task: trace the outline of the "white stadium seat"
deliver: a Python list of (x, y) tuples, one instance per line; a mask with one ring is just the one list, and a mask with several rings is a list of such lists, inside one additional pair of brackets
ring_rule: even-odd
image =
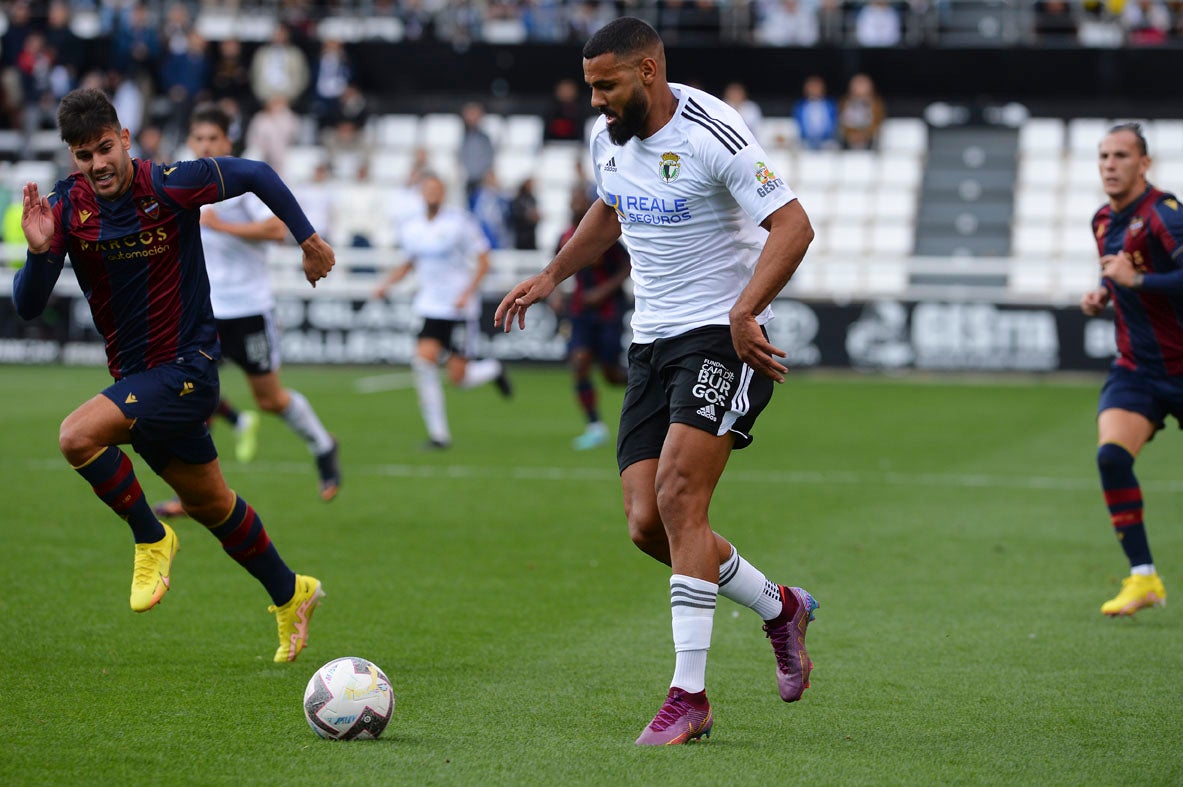
[(892, 186), (884, 186), (876, 191), (873, 199), (872, 212), (873, 218), (878, 221), (885, 220), (911, 223), (915, 218), (918, 207), (918, 201), (915, 189)]
[(1034, 155), (1024, 155), (1020, 160), (1018, 168), (1018, 181), (1020, 185), (1029, 186), (1038, 186), (1050, 189), (1058, 189), (1063, 185), (1064, 159), (1058, 155), (1054, 156)]
[(454, 153), (458, 151), (463, 137), (463, 122), (459, 115), (452, 113), (431, 113), (423, 116), (419, 125), (419, 145), (431, 151), (440, 151)]
[(1064, 151), (1065, 129), (1063, 121), (1057, 118), (1030, 118), (1019, 129), (1019, 153), (1024, 155), (1029, 154), (1058, 155)]
[(1046, 188), (1038, 184), (1027, 184), (1017, 188), (1013, 212), (1017, 222), (1025, 223), (1056, 222), (1060, 216), (1062, 199), (1060, 190)]
[(798, 154), (796, 180), (802, 187), (813, 186), (828, 187), (836, 182), (838, 170), (838, 153), (830, 151), (803, 151)]
[(760, 126), (759, 141), (765, 149), (770, 150), (793, 149), (799, 141), (799, 130), (796, 120), (791, 117), (765, 117), (762, 121)]
[(899, 152), (917, 155), (923, 155), (927, 149), (928, 130), (925, 122), (919, 118), (885, 118), (880, 130), (878, 144), (880, 150), (884, 152)]
[(504, 149), (531, 152), (537, 151), (541, 146), (543, 141), (544, 123), (542, 119), (535, 115), (509, 115), (505, 120), (500, 146)]
[(1030, 256), (1041, 257), (1047, 257), (1053, 255), (1055, 248), (1055, 234), (1052, 224), (1042, 222), (1040, 223), (1017, 223), (1014, 228), (1012, 236), (1012, 254), (1018, 257)]
[(911, 253), (914, 245), (914, 237), (913, 228), (911, 222), (877, 221), (872, 226), (870, 242), (870, 250), (873, 255), (884, 255), (903, 256)]
[(923, 178), (924, 171), (922, 159), (908, 154), (892, 153), (882, 153), (879, 159), (879, 182), (885, 186), (904, 187), (915, 189), (919, 187)]
[(851, 186), (839, 189), (833, 192), (832, 217), (842, 222), (863, 222), (871, 218), (873, 207), (873, 192), (864, 187)]
[(837, 172), (837, 183), (843, 187), (856, 187), (864, 190), (870, 188), (877, 178), (879, 159), (875, 153), (868, 151), (848, 151), (839, 154)]
[(1096, 153), (1099, 143), (1112, 124), (1110, 120), (1099, 118), (1075, 118), (1068, 121), (1067, 132), (1067, 152), (1071, 154), (1078, 153)]
[(419, 145), (419, 127), (420, 119), (417, 115), (407, 114), (389, 114), (378, 117), (374, 122), (373, 142), (380, 147), (399, 149), (413, 149)]

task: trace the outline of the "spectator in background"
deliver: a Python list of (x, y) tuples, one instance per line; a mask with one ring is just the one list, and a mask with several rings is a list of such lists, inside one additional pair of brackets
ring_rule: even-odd
[(168, 51), (163, 58), (159, 83), (170, 107), (168, 117), (164, 120), (166, 136), (178, 144), (187, 134), (189, 116), (194, 106), (199, 102), (207, 99), (211, 65), (205, 39), (193, 29), (182, 35), (178, 26), (177, 33), (170, 38)]
[(552, 101), (545, 118), (544, 131), (544, 141), (583, 141), (583, 126), (586, 118), (585, 103), (580, 99), (578, 86), (574, 79), (564, 78), (555, 83)]
[(353, 70), (342, 42), (335, 39), (327, 39), (322, 42), (322, 47), (316, 63), (313, 85), (312, 111), (322, 128), (340, 118), (341, 100), (353, 77)]
[(16, 60), (16, 64), (20, 77), (21, 93), (23, 97), (22, 122), (26, 145), (22, 155), (27, 158), (34, 156), (31, 146), (33, 135), (43, 128), (53, 128), (56, 123), (57, 102), (50, 77), (54, 66), (53, 54), (47, 47), (44, 35), (35, 31), (24, 37), (24, 45)]
[(134, 138), (133, 149), (133, 155), (139, 158), (156, 162), (166, 162), (179, 159), (179, 155), (170, 155), (164, 146), (164, 136), (160, 127), (156, 125), (150, 124), (144, 126)]
[(289, 107), (295, 104), (308, 86), (309, 70), (304, 53), (290, 41), (290, 29), (285, 25), (281, 24), (276, 26), (271, 42), (259, 48), (253, 56), (251, 66), (251, 83), (253, 92), (258, 102), (267, 105), (273, 97), (283, 98)]
[(111, 53), (111, 65), (117, 71), (127, 77), (136, 79), (145, 78), (154, 80), (158, 70), (158, 65), (162, 52), (161, 39), (151, 12), (146, 3), (137, 3), (119, 15), (116, 20), (112, 34)]
[(32, 24), (29, 3), (22, 0), (18, 0), (8, 10), (7, 28), (0, 37), (0, 62), (3, 66), (2, 81), (5, 113), (8, 118), (8, 126), (15, 128), (23, 128), (22, 116), (24, 103), (22, 74), (17, 65), (18, 56), (23, 51), (26, 37), (35, 29)]
[(1122, 15), (1122, 22), (1126, 29), (1129, 43), (1138, 46), (1157, 46), (1167, 42), (1171, 25), (1170, 13), (1164, 4), (1158, 0), (1136, 0), (1136, 2), (1126, 2)]
[(657, 28), (668, 46), (675, 42), (682, 45), (700, 46), (718, 43), (721, 25), (719, 8), (715, 0), (666, 0), (658, 8)]
[(501, 188), (494, 172), (491, 168), (485, 175), (473, 194), (471, 212), (475, 217), (491, 249), (504, 249), (513, 247), (513, 238), (509, 223), (510, 200)]
[(265, 161), (282, 175), (287, 149), (297, 142), (299, 130), (299, 119), (291, 109), (286, 99), (280, 95), (274, 95), (251, 119), (248, 125), (246, 137), (246, 144), (255, 158)]
[(724, 101), (738, 112), (745, 123), (756, 137), (760, 137), (760, 129), (763, 119), (763, 114), (758, 104), (749, 98), (745, 85), (739, 82), (731, 82), (725, 88), (722, 96)]
[(1034, 5), (1034, 32), (1037, 40), (1055, 40), (1074, 41), (1077, 33), (1077, 25), (1070, 6), (1066, 0), (1038, 0)]
[(133, 139), (137, 137), (143, 124), (145, 113), (146, 101), (140, 83), (134, 79), (129, 78), (115, 70), (108, 71), (106, 88), (109, 92), (118, 116), (124, 124)]
[(584, 41), (619, 14), (613, 3), (600, 0), (582, 0), (568, 4), (568, 38), (573, 41)]
[(819, 41), (819, 28), (817, 11), (811, 3), (800, 0), (772, 0), (765, 3), (758, 12), (758, 21), (754, 33), (756, 42), (768, 46), (812, 46)]
[(527, 39), (532, 42), (561, 43), (567, 38), (568, 32), (563, 3), (558, 0), (530, 0), (522, 4), (520, 11), (522, 22), (526, 32)]
[(485, 113), (484, 106), (477, 102), (469, 102), (462, 107), (461, 113), (464, 129), (459, 154), (459, 159), (464, 173), (467, 203), (471, 208), (474, 204), (475, 193), (493, 167), (494, 159), (494, 147), (490, 138), (480, 125)]
[(799, 128), (800, 142), (806, 149), (815, 150), (835, 148), (839, 146), (838, 108), (837, 103), (827, 95), (826, 83), (821, 76), (811, 75), (803, 82), (803, 97), (794, 104), (793, 115)]
[(241, 43), (238, 39), (229, 38), (218, 42), (217, 53), (212, 65), (210, 82), (211, 96), (214, 100), (231, 99), (240, 109), (252, 106), (253, 98), (250, 81), (250, 74), (243, 60)]
[(45, 34), (47, 45), (54, 54), (57, 67), (62, 70), (64, 83), (69, 85), (65, 91), (58, 90), (59, 96), (73, 88), (77, 83), (83, 64), (83, 42), (69, 27), (70, 18), (69, 5), (63, 0), (54, 0), (49, 4)]
[(858, 45), (866, 47), (891, 47), (899, 44), (902, 36), (902, 22), (898, 11), (884, 0), (872, 0), (860, 8), (855, 18), (855, 38)]
[(513, 243), (513, 248), (520, 250), (537, 250), (536, 230), (541, 218), (537, 197), (534, 192), (534, 178), (528, 177), (522, 181), (509, 205), (509, 220)]
[(886, 116), (885, 104), (877, 92), (873, 82), (868, 75), (860, 73), (853, 76), (849, 83), (847, 92), (838, 103), (839, 132), (842, 148), (850, 150), (868, 150), (876, 147), (879, 128)]

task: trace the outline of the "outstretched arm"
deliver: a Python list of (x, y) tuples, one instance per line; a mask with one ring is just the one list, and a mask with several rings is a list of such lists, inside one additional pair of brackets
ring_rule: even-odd
[(752, 278), (741, 293), (730, 313), (732, 340), (739, 357), (757, 372), (778, 382), (783, 382), (787, 368), (777, 361), (774, 356), (784, 357), (786, 353), (773, 345), (764, 337), (756, 318), (782, 290), (798, 267), (814, 235), (810, 222), (798, 200), (793, 200), (774, 211), (762, 224), (770, 232), (754, 270)]
[(530, 305), (547, 298), (559, 283), (596, 260), (620, 237), (621, 229), (614, 210), (606, 205), (602, 200), (596, 200), (580, 222), (571, 238), (540, 273), (519, 283), (505, 296), (495, 312), (494, 326), (504, 325), (504, 331), (508, 333), (516, 317), (519, 329), (525, 328), (525, 314)]
[(28, 183), (24, 186), (21, 224), (28, 244), (26, 263), (15, 275), (13, 286), (13, 302), (21, 319), (32, 320), (43, 312), (63, 267), (64, 255), (50, 253), (56, 229), (55, 217), (46, 197), (40, 197), (37, 183)]

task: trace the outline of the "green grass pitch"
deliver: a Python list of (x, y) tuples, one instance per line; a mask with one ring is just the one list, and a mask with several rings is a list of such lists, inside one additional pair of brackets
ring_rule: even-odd
[[(341, 443), (345, 486), (337, 502), (318, 501), (311, 458), (277, 418), (264, 418), (259, 459), (249, 465), (223, 461), (230, 484), (255, 506), (288, 563), (323, 580), (328, 596), (313, 622), (310, 646), (295, 664), (272, 664), (276, 636), (264, 593), (195, 522), (181, 520), (172, 589), (158, 608), (139, 616), (128, 610), (131, 535), (59, 457), (55, 440), (60, 419), (108, 381), (101, 369), (1, 367), (0, 456), (4, 491), (0, 567), (0, 784), (25, 784), (855, 784), (1180, 784), (1183, 780), (1183, 620), (1176, 608), (1146, 610), (1133, 620), (1106, 620), (1097, 611), (1127, 573), (1095, 480), (1093, 415), (1099, 380), (966, 381), (796, 375), (778, 390), (751, 449), (735, 454), (714, 499), (712, 523), (775, 580), (807, 587), (822, 603), (809, 635), (815, 673), (803, 701), (788, 706), (777, 699), (772, 655), (754, 614), (720, 599), (707, 680), (717, 722), (708, 744), (652, 751), (631, 744), (662, 701), (673, 666), (665, 568), (640, 555), (627, 538), (612, 450), (575, 453), (568, 446), (581, 425), (567, 376), (559, 369), (515, 369), (516, 398), (503, 402), (492, 389), (447, 393), (456, 445), (448, 452), (428, 453), (406, 370), (290, 368), (284, 379), (307, 395)], [(367, 657), (387, 671), (398, 699), (394, 719), (380, 741), (344, 743), (316, 739), (301, 715), (304, 684), (320, 664), (345, 654)], [(1140, 459), (1151, 545), (1175, 606), (1183, 601), (1183, 441), (1172, 425)], [(240, 406), (248, 402), (242, 375), (228, 368), (223, 389)], [(359, 394), (357, 382), (388, 372), (394, 389)], [(164, 495), (164, 486), (137, 460), (138, 475), (153, 501)], [(604, 392), (604, 411), (613, 422), (621, 393)], [(218, 426), (214, 437), (229, 449), (229, 430)]]

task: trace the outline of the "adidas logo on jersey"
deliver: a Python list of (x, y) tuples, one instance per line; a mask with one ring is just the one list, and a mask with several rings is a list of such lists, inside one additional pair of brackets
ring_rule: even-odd
[(602, 170), (606, 172), (617, 172), (617, 167), (613, 156), (604, 166), (603, 164)]
[(717, 421), (716, 411), (714, 404), (708, 404), (697, 410), (697, 414), (709, 419), (713, 422)]

